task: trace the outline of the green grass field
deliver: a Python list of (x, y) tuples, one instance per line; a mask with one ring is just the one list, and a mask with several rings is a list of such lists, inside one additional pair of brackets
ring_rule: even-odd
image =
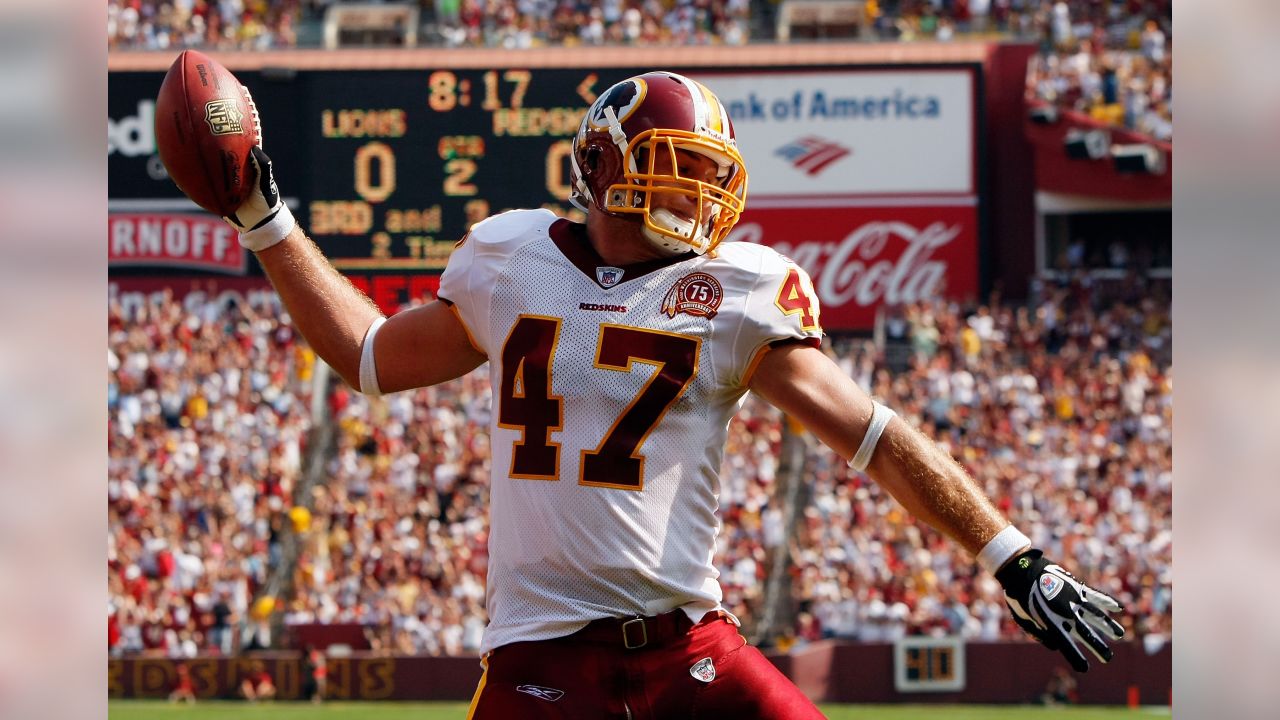
[[(308, 720), (318, 719), (351, 720), (456, 720), (466, 717), (466, 703), (330, 703), (318, 706), (292, 702), (252, 705), (241, 702), (203, 702), (196, 705), (174, 705), (161, 701), (110, 701), (109, 716), (112, 720), (174, 720), (178, 718), (197, 720)], [(822, 705), (822, 711), (832, 720), (1012, 720), (1050, 718), (1061, 720), (1108, 720), (1170, 714), (1168, 708), (1146, 708), (1136, 711), (1120, 707), (1059, 707), (952, 705)]]

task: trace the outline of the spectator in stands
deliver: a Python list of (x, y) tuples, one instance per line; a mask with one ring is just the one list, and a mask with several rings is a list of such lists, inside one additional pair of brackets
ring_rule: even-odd
[(1164, 60), (1166, 53), (1166, 36), (1156, 19), (1149, 19), (1145, 24), (1141, 37), (1141, 50), (1146, 59), (1154, 65), (1160, 65)]
[(1051, 15), (1051, 35), (1054, 46), (1060, 50), (1065, 50), (1070, 48), (1074, 40), (1074, 30), (1072, 22), (1070, 8), (1065, 0), (1058, 0), (1052, 4)]
[(303, 665), (303, 673), (305, 680), (303, 694), (311, 699), (314, 704), (322, 703), (327, 691), (327, 658), (323, 650), (309, 645), (304, 652)]
[(171, 703), (175, 703), (180, 701), (185, 703), (194, 704), (196, 699), (188, 665), (182, 662), (178, 662), (175, 667), (176, 678), (174, 688), (169, 695), (168, 698)]
[(242, 680), (240, 687), (240, 694), (251, 703), (255, 703), (259, 701), (274, 699), (277, 691), (272, 678), (261, 660), (255, 660), (249, 671)]
[(1049, 706), (1071, 704), (1075, 703), (1077, 695), (1077, 681), (1066, 668), (1060, 666), (1055, 668), (1040, 699), (1042, 704)]

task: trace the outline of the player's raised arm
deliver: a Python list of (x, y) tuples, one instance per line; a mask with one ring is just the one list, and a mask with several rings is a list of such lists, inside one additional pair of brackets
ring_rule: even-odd
[(484, 354), (474, 348), (461, 321), (441, 302), (398, 314), (388, 321), (369, 299), (338, 273), (301, 229), (280, 196), (269, 159), (263, 151), (259, 114), (250, 94), (226, 68), (198, 51), (184, 50), (173, 63), (157, 96), (157, 149), (171, 178), (198, 206), (222, 216), (238, 231), (240, 244), (256, 254), (296, 326), (317, 353), (353, 387), (369, 395), (434, 384), (464, 374), (484, 361)]
[(1090, 666), (1075, 641), (1080, 642), (1104, 663), (1113, 656), (1105, 641), (1121, 638), (1124, 629), (1106, 614), (1121, 610), (1117, 601), (1081, 583), (1059, 566), (1052, 563), (1001, 515), (959, 464), (939, 447), (884, 406), (874, 402), (819, 349), (791, 343), (765, 353), (751, 378), (750, 388), (807, 427), (858, 470), (864, 470), (891, 493), (909, 512), (963, 545), (1000, 581), (1017, 624), (1049, 648), (1061, 652), (1078, 672)]
[(254, 147), (252, 161), (259, 169), (257, 189), (227, 221), (240, 231), (240, 243), (255, 253), (291, 316), (293, 323), (320, 356), (354, 388), (373, 395), (439, 383), (463, 375), (485, 361), (485, 356), (471, 345), (464, 327), (447, 305), (438, 301), (385, 318), (375, 305), (330, 264), (313, 242), (305, 234), (279, 196), (270, 161), (261, 148)]

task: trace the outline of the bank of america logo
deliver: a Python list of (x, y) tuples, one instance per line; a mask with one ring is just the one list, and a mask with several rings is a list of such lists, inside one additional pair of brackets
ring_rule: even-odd
[(830, 140), (816, 136), (805, 136), (774, 150), (774, 154), (786, 159), (790, 164), (812, 176), (816, 176), (833, 163), (851, 154), (852, 150)]

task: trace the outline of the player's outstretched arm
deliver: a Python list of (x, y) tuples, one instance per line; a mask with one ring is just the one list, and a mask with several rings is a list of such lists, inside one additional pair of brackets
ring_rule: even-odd
[[(952, 538), (975, 555), (991, 537), (1008, 524), (977, 486), (951, 457), (900, 418), (891, 417), (876, 445), (866, 471), (915, 516)], [(766, 352), (751, 379), (750, 389), (795, 419), (845, 459), (854, 459), (872, 421), (873, 400), (819, 349), (793, 343)]]
[(1007, 602), (1019, 625), (1048, 648), (1061, 652), (1078, 672), (1085, 672), (1089, 666), (1077, 642), (1104, 663), (1113, 657), (1106, 641), (1123, 637), (1123, 628), (1107, 614), (1122, 610), (1115, 600), (1083, 584), (1031, 546), (1030, 541), (1010, 525), (957, 462), (909, 424), (875, 403), (820, 350), (795, 343), (766, 352), (749, 383), (752, 390), (803, 424), (829, 446), (886, 488), (909, 512), (955, 540), (976, 556), (982, 566), (995, 574), (1005, 590)]
[[(352, 387), (364, 392), (384, 393), (435, 384), (465, 374), (486, 360), (471, 344), (465, 329), (449, 307), (438, 301), (398, 314), (385, 321), (377, 307), (330, 264), (314, 243), (305, 234), (281, 200), (267, 155), (254, 147), (252, 161), (259, 169), (259, 188), (227, 221), (239, 230), (241, 244), (254, 251), (299, 331), (320, 357), (336, 370)], [(364, 356), (365, 345), (376, 335), (370, 358)]]

